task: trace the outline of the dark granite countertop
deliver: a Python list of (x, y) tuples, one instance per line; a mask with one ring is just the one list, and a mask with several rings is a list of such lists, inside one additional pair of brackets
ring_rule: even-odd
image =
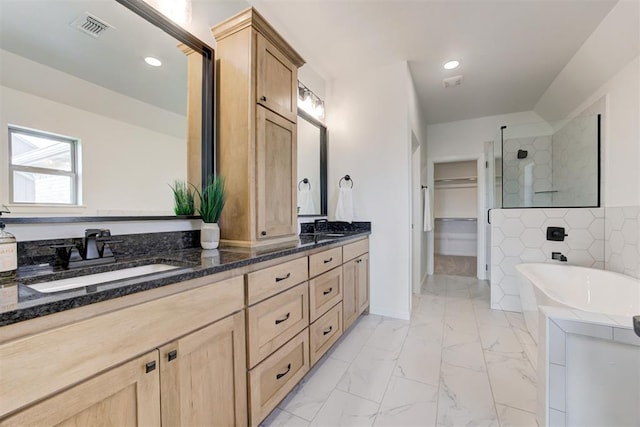
[[(124, 296), (238, 268), (355, 239), (369, 235), (370, 231), (349, 231), (317, 237), (302, 234), (297, 245), (284, 248), (264, 249), (259, 250), (233, 247), (222, 247), (216, 250), (186, 249), (145, 256), (121, 258), (114, 264), (71, 270), (55, 271), (50, 267), (42, 267), (20, 268), (17, 280), (0, 282), (0, 291), (17, 290), (17, 302), (7, 304), (5, 297), (0, 306), (0, 327), (31, 319)], [(64, 291), (49, 293), (42, 293), (28, 287), (29, 284), (80, 276), (125, 268), (158, 263), (174, 265), (179, 268), (162, 272)]]

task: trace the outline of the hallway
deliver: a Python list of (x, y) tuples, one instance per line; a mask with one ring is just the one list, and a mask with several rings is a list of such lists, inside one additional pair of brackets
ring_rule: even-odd
[(372, 315), (362, 317), (338, 342), (333, 350), (314, 367), (311, 372), (265, 421), (264, 426), (335, 426), (339, 425), (364, 426), (459, 426), (463, 425), (486, 426), (536, 426), (535, 416), (536, 394), (535, 362), (528, 359), (527, 354), (535, 354), (521, 314), (492, 311), (489, 307), (489, 290), (487, 282), (468, 277), (432, 275), (419, 296), (414, 294), (411, 321), (404, 321)]

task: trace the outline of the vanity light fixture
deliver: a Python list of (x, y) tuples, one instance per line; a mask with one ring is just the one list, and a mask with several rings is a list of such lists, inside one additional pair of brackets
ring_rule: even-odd
[(190, 24), (192, 21), (192, 0), (144, 0), (170, 19), (180, 25)]
[(444, 69), (449, 70), (451, 70), (457, 68), (460, 64), (460, 62), (456, 60), (452, 60), (447, 62), (443, 65)]
[(155, 67), (160, 67), (162, 64), (161, 60), (160, 60), (157, 58), (149, 56), (148, 56), (144, 58), (144, 61), (149, 65)]
[(297, 103), (298, 107), (311, 115), (319, 120), (324, 120), (325, 111), (324, 102), (314, 93), (307, 87), (302, 83), (298, 80), (298, 98)]

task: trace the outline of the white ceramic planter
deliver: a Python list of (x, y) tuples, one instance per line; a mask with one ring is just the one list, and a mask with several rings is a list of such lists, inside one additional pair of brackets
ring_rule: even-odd
[(218, 248), (220, 237), (220, 231), (219, 227), (217, 223), (205, 223), (204, 220), (201, 224), (201, 244), (202, 248), (207, 250), (214, 249)]

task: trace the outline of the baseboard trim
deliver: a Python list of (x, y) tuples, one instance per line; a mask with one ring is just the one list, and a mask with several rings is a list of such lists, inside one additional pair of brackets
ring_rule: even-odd
[(385, 308), (370, 306), (370, 314), (373, 314), (388, 317), (404, 320), (410, 320), (410, 311), (400, 311), (390, 310)]

